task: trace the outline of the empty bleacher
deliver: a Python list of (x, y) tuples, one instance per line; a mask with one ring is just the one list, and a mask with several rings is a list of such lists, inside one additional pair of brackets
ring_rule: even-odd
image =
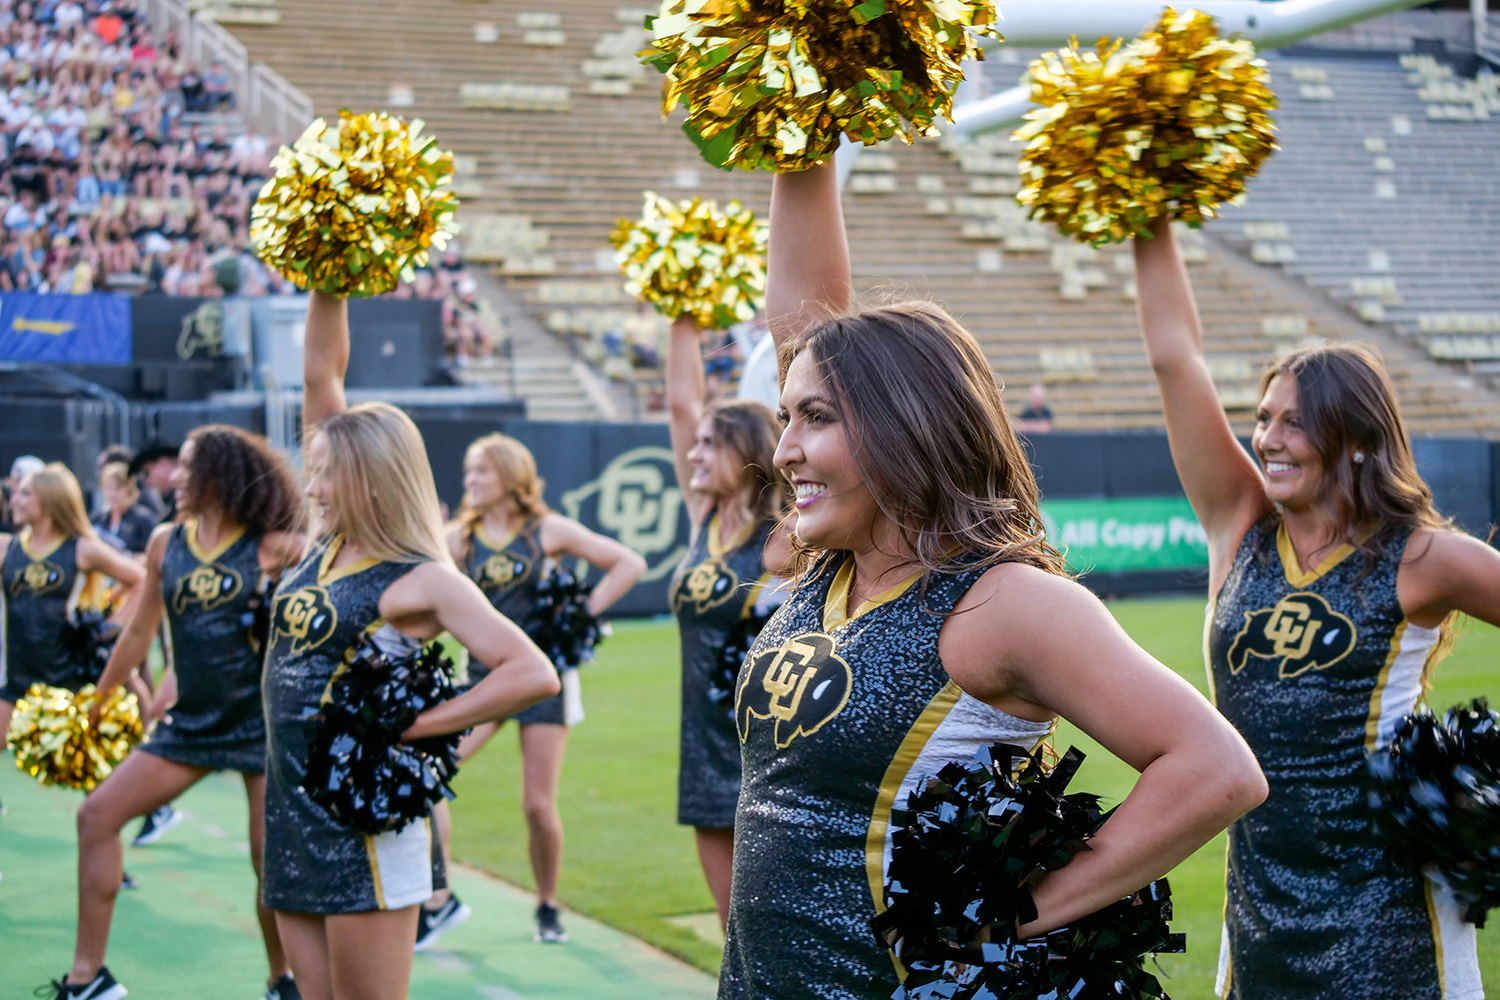
[[(629, 69), (644, 9), (610, 0), (582, 0), (559, 10), (536, 10), (521, 0), (438, 0), (418, 5), (370, 5), (347, 0), (279, 0), (279, 24), (232, 26), (254, 59), (265, 61), (310, 94), (320, 113), (385, 106), (419, 118), (461, 157), (463, 210), (507, 294), (535, 319), (583, 338), (605, 311), (626, 309), (608, 240), (615, 217), (638, 215), (641, 191), (738, 199), (764, 212), (769, 176), (713, 170), (658, 108), (659, 79)], [(1018, 411), (1030, 382), (1048, 383), (1058, 429), (1160, 427), (1160, 401), (1135, 328), (1128, 247), (1088, 253), (1021, 219), (1012, 202), (1015, 151), (1000, 137), (964, 147), (933, 139), (867, 154), (844, 198), (857, 281), (868, 299), (903, 293), (930, 296), (948, 305), (979, 338)], [(1372, 248), (1317, 221), (1356, 189), (1373, 194), (1378, 177), (1363, 146), (1364, 124), (1339, 126), (1365, 160), (1341, 159), (1308, 184), (1302, 210), (1276, 199), (1333, 148), (1327, 124), (1350, 106), (1364, 60), (1343, 60), (1328, 69), (1329, 83), (1296, 82), (1278, 61), (1276, 84), (1284, 99), (1282, 151), (1242, 212), (1189, 244), (1211, 360), (1226, 405), (1239, 428), (1247, 428), (1258, 369), (1274, 354), (1316, 337), (1371, 339), (1385, 355), (1416, 433), (1500, 434), (1500, 398), (1482, 377), (1429, 357), (1418, 341), (1385, 323), (1364, 321), (1342, 302), (1284, 272), (1327, 258), (1334, 269), (1322, 286), (1345, 286)], [(1493, 207), (1495, 149), (1445, 167), (1413, 148), (1411, 177), (1400, 169), (1407, 152), (1394, 153), (1398, 199), (1358, 202), (1393, 209), (1410, 193), (1410, 226), (1433, 222), (1425, 250), (1436, 266), (1408, 270), (1404, 249), (1422, 242), (1413, 237), (1386, 248), (1397, 270), (1368, 276), (1397, 278), (1395, 294), (1375, 287), (1391, 316), (1428, 300), (1456, 302), (1442, 275), (1444, 254), (1467, 244), (1442, 236), (1448, 223), (1497, 232), (1493, 209), (1423, 208), (1442, 199), (1441, 178), (1468, 172), (1451, 183), (1484, 187)], [(1404, 100), (1419, 138), (1452, 128), (1477, 136), (1491, 124), (1430, 120), (1393, 56), (1370, 76), (1379, 86), (1368, 107)], [(1004, 87), (1020, 73), (1023, 53), (987, 63), (986, 87)], [(1285, 240), (1245, 240), (1246, 222), (1283, 223)], [(1292, 99), (1299, 86), (1331, 86), (1333, 100)], [(1256, 242), (1264, 255), (1296, 256), (1293, 264), (1252, 264)]]

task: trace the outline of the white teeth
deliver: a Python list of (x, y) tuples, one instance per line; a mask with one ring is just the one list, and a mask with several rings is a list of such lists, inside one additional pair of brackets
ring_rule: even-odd
[(805, 483), (796, 484), (796, 495), (798, 499), (806, 499), (822, 492), (827, 488), (823, 484)]
[(1292, 471), (1298, 467), (1294, 464), (1278, 462), (1267, 462), (1265, 466), (1267, 472), (1272, 474)]

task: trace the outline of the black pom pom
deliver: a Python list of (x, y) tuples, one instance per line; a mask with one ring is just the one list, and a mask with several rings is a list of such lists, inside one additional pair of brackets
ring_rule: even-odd
[(535, 599), (531, 612), (522, 626), (533, 641), (552, 661), (559, 671), (580, 666), (592, 660), (594, 648), (607, 633), (607, 628), (586, 607), (592, 589), (581, 580), (560, 569), (556, 569), (536, 584)]
[(262, 653), (266, 647), (270, 631), (271, 609), (274, 599), (275, 582), (268, 576), (262, 575), (259, 587), (248, 600), (246, 610), (240, 615), (240, 625), (246, 629), (248, 639), (252, 650), (258, 654)]
[(368, 637), (361, 636), (346, 667), (331, 686), (331, 701), (322, 708), (310, 745), (303, 790), (338, 823), (370, 835), (397, 829), (429, 814), (432, 803), (453, 795), (449, 784), (457, 772), (459, 733), (428, 738), (407, 745), (400, 738), (422, 712), (458, 694), (450, 678), (451, 667), (435, 643), (408, 657), (393, 660), (380, 651)]
[(1085, 757), (1071, 748), (1054, 768), (1045, 766), (1042, 753), (999, 743), (978, 755), (975, 763), (951, 763), (912, 791), (905, 810), (892, 811), (892, 854), (885, 890), (887, 909), (870, 923), (881, 945), (898, 947), (909, 976), (893, 995), (900, 1000), (1030, 1000), (1051, 996), (1082, 999), (1166, 997), (1156, 979), (1142, 968), (1147, 953), (1184, 950), (1182, 936), (1169, 933), (1170, 891), (1164, 879), (1073, 924), (1037, 938), (1016, 940), (1014, 928), (1037, 918), (1029, 887), (1044, 874), (1067, 865), (1108, 818), (1093, 794), (1064, 792)]
[(102, 675), (121, 628), (108, 620), (110, 612), (101, 608), (74, 612), (63, 623), (61, 636), (67, 657), (68, 674), (58, 686), (76, 691), (83, 686), (97, 682)]
[(1480, 698), (1469, 705), (1451, 707), (1441, 720), (1426, 708), (1403, 718), (1389, 747), (1368, 757), (1368, 798), (1375, 824), (1396, 857), (1410, 860), (1417, 868), (1434, 871), (1451, 889), (1465, 911), (1464, 919), (1483, 928), (1488, 910), (1500, 904), (1500, 716), (1490, 710), (1486, 701)]
[(734, 705), (739, 671), (756, 637), (769, 619), (769, 615), (758, 615), (752, 614), (739, 619), (726, 635), (726, 639), (710, 676), (707, 693), (712, 703), (726, 712), (731, 719), (734, 715)]

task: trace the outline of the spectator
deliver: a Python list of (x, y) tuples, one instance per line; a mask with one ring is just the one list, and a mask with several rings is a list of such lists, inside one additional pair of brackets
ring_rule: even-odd
[(48, 128), (42, 115), (34, 112), (30, 117), (27, 124), (16, 135), (16, 146), (29, 146), (38, 153), (44, 155), (51, 152), (54, 147), (53, 133)]
[(11, 465), (9, 476), (0, 483), (0, 500), (3, 500), (3, 507), (0, 507), (0, 532), (12, 534), (15, 530), (15, 526), (10, 520), (10, 499), (21, 480), (27, 475), (43, 468), (45, 463), (35, 455), (23, 455), (16, 458)]
[(206, 109), (210, 111), (235, 110), (235, 97), (233, 91), (233, 82), (222, 62), (216, 61), (211, 64), (208, 72), (203, 77), (203, 89), (205, 97)]
[(37, 204), (36, 196), (31, 189), (20, 191), (18, 199), (7, 208), (3, 217), (3, 224), (12, 234), (26, 234), (45, 225), (46, 213)]
[(172, 478), (177, 466), (178, 446), (156, 439), (149, 442), (137, 453), (128, 466), (128, 474), (139, 482), (139, 501), (151, 509), (161, 522), (173, 520), (176, 513), (176, 501)]
[(1017, 431), (1028, 434), (1051, 432), (1053, 424), (1053, 413), (1047, 401), (1047, 393), (1044, 385), (1037, 383), (1030, 386), (1027, 406), (1021, 413), (1017, 423)]
[(105, 502), (105, 508), (93, 521), (94, 526), (107, 537), (117, 542), (122, 550), (137, 555), (144, 553), (151, 534), (158, 522), (155, 512), (140, 503), (140, 491), (129, 474), (127, 463), (113, 462), (104, 466), (99, 474), (100, 490)]

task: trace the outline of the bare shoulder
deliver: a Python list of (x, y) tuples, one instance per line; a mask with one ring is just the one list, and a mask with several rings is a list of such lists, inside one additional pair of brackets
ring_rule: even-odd
[(159, 566), (165, 554), (165, 550), (175, 526), (172, 522), (167, 522), (156, 526), (149, 537), (146, 552), (148, 562), (154, 565)]
[(309, 542), (308, 536), (298, 532), (273, 531), (263, 535), (260, 544), (260, 561), (264, 569), (283, 569), (294, 565), (302, 560), (307, 553)]
[(979, 621), (1001, 622), (1008, 621), (1026, 621), (1038, 614), (1052, 615), (1072, 607), (1099, 607), (1099, 602), (1088, 590), (1071, 579), (1024, 563), (1003, 563), (988, 569), (969, 589), (957, 604), (955, 622), (964, 617), (963, 612), (983, 610), (982, 614), (967, 616)]
[(1500, 552), (1484, 541), (1460, 531), (1428, 528), (1420, 528), (1414, 531), (1405, 548), (1399, 572), (1398, 586), (1402, 588), (1404, 606), (1409, 594), (1414, 604), (1419, 607), (1441, 598), (1455, 596), (1466, 588), (1489, 584), (1500, 572)]
[(467, 532), (467, 528), (462, 522), (455, 520), (447, 523), (444, 532), (445, 541), (451, 554), (456, 559), (461, 556)]

